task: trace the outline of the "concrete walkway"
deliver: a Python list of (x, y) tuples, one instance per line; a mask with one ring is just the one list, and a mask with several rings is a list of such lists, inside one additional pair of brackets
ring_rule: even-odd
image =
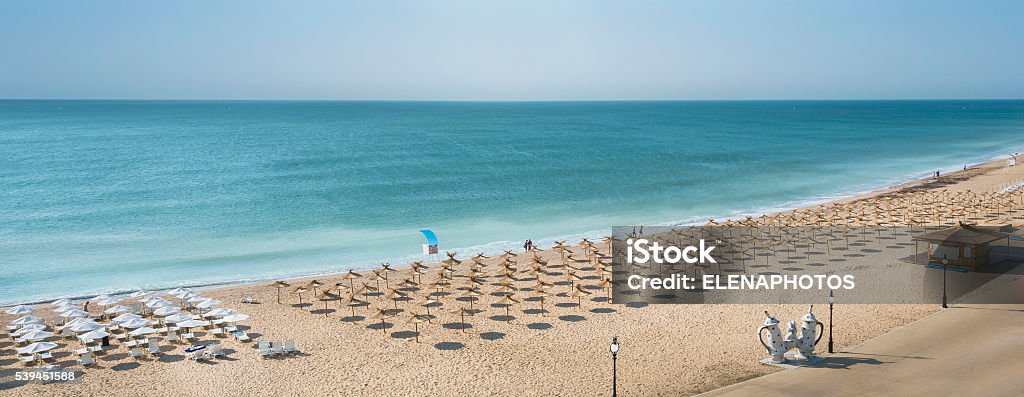
[[(1024, 396), (1024, 304), (978, 305), (957, 305), (832, 356), (816, 365), (778, 372), (709, 392), (706, 396), (819, 395), (891, 395), (908, 396), (925, 395), (948, 396)], [(1015, 295), (1019, 299), (1006, 301), (1021, 302), (1024, 297), (1024, 282), (1018, 282), (994, 293)]]

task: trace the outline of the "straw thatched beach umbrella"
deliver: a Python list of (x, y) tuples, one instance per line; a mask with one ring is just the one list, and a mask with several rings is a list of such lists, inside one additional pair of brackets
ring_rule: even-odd
[(396, 289), (391, 289), (383, 296), (387, 299), (393, 301), (395, 309), (396, 311), (398, 308), (398, 303), (397, 305), (398, 300), (407, 298), (407, 294), (403, 292)]
[(322, 287), (324, 284), (317, 280), (313, 280), (306, 284), (307, 288), (312, 290), (314, 297), (319, 295), (318, 291), (317, 290), (318, 287)]
[(324, 303), (324, 314), (326, 318), (328, 315), (327, 311), (328, 309), (328, 301), (340, 301), (342, 296), (337, 295), (325, 290), (320, 292), (320, 294), (315, 296), (315, 298)]
[(388, 313), (388, 309), (384, 309), (378, 308), (368, 319), (379, 320), (381, 324), (381, 328), (385, 335), (387, 334), (385, 323), (385, 319), (392, 317), (392, 314)]
[(472, 315), (476, 312), (471, 308), (462, 307), (458, 307), (449, 311), (449, 313), (459, 315), (460, 317), (460, 323), (462, 326), (462, 331), (465, 332), (468, 327), (468, 323), (466, 323), (465, 318), (466, 313)]
[(580, 308), (582, 308), (582, 298), (592, 293), (581, 288), (582, 286), (577, 285), (569, 294), (570, 297), (578, 298), (578, 303)]
[(415, 313), (411, 313), (410, 318), (405, 322), (414, 324), (415, 340), (416, 343), (420, 343), (418, 341), (419, 332), (418, 331), (418, 324), (427, 321), (428, 319), (421, 315)]
[(511, 295), (503, 295), (495, 304), (503, 306), (506, 310), (506, 316), (508, 319), (508, 323), (511, 323), (510, 307), (516, 303), (520, 303), (521, 302), (511, 297)]
[(363, 277), (358, 273), (357, 273), (350, 269), (346, 274), (341, 277), (344, 279), (346, 279), (350, 281), (350, 287), (353, 291), (354, 289), (354, 280), (358, 278)]
[(278, 289), (277, 290), (277, 303), (281, 304), (281, 289), (284, 288), (291, 287), (289, 286), (291, 285), (284, 281), (278, 280), (268, 286)]
[(359, 306), (369, 305), (370, 304), (366, 301), (358, 299), (355, 295), (351, 295), (343, 302), (351, 308), (351, 313), (353, 318), (356, 318), (355, 312), (355, 308)]
[(304, 286), (299, 286), (292, 290), (292, 294), (294, 294), (298, 296), (299, 302), (299, 306), (303, 305), (302, 304), (302, 294), (308, 291)]

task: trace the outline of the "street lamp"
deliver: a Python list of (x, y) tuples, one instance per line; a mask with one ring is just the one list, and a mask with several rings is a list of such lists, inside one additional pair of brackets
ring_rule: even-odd
[(619, 345), (617, 341), (617, 337), (613, 337), (610, 347), (610, 351), (612, 355), (613, 363), (613, 391), (612, 396), (615, 397), (617, 396), (617, 374), (616, 365), (617, 353), (619, 349)]
[(829, 328), (828, 353), (834, 353), (833, 336), (833, 331), (832, 333), (833, 325), (833, 307), (835, 300), (834, 292), (831, 289), (828, 297), (829, 309)]
[(946, 283), (946, 277), (948, 261), (946, 254), (944, 254), (942, 259), (943, 269), (943, 289), (942, 304), (942, 308), (948, 308), (947, 304)]

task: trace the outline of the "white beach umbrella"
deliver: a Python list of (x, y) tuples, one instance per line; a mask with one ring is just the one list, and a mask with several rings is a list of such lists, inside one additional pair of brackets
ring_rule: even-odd
[(208, 318), (215, 317), (222, 317), (231, 315), (236, 313), (236, 311), (232, 309), (228, 308), (217, 308), (201, 315)]
[(140, 298), (148, 296), (152, 294), (152, 292), (144, 290), (140, 290), (129, 294), (128, 296), (132, 298)]
[(78, 338), (84, 343), (85, 341), (92, 340), (101, 339), (110, 335), (108, 332), (101, 330), (93, 330), (81, 335), (80, 334)]
[(141, 321), (142, 317), (133, 313), (125, 313), (115, 317), (110, 321), (112, 321), (116, 323), (122, 323), (131, 320), (139, 319)]
[(175, 306), (166, 306), (155, 309), (153, 312), (154, 315), (161, 317), (172, 315), (180, 312), (180, 308)]
[(60, 313), (61, 318), (62, 317), (68, 318), (75, 317), (84, 317), (88, 316), (89, 313), (83, 310), (79, 309), (69, 309), (71, 310), (64, 311)]
[(215, 306), (220, 305), (222, 302), (218, 300), (210, 298), (209, 298), (195, 304), (195, 307), (201, 309), (211, 308)]
[(102, 328), (102, 326), (95, 322), (83, 322), (64, 328), (70, 330), (76, 333), (81, 333), (96, 330)]
[(54, 335), (52, 332), (41, 330), (33, 330), (21, 335), (17, 340), (20, 341), (38, 341), (47, 338), (51, 337)]
[(165, 294), (176, 296), (177, 295), (187, 291), (191, 291), (191, 288), (179, 287), (166, 292)]
[(163, 299), (163, 298), (153, 295), (149, 295), (139, 299), (138, 300), (138, 301), (145, 304), (150, 302), (154, 300), (158, 300)]
[(72, 304), (71, 300), (67, 298), (61, 298), (50, 303), (50, 306), (56, 307), (63, 306), (67, 306)]
[(127, 328), (131, 328), (133, 329), (148, 326), (152, 324), (152, 322), (140, 318), (135, 319), (129, 319), (120, 323), (121, 326)]
[(12, 315), (19, 315), (31, 313), (35, 311), (35, 309), (31, 307), (23, 305), (19, 305), (5, 310), (6, 313)]
[(15, 325), (23, 325), (37, 323), (43, 323), (44, 319), (29, 315), (28, 316), (24, 316), (12, 321), (10, 324)]
[(46, 325), (42, 324), (28, 324), (21, 327), (15, 331), (10, 334), (13, 336), (17, 336), (22, 335), (28, 332), (36, 330), (42, 330), (46, 328)]
[(186, 302), (195, 304), (193, 303), (201, 302), (201, 301), (209, 299), (209, 298), (200, 295), (196, 295), (192, 297), (187, 299)]
[(86, 318), (81, 317), (77, 317), (70, 320), (65, 323), (62, 326), (56, 327), (60, 329), (69, 327), (73, 325), (85, 322), (95, 322), (94, 320)]
[(173, 303), (161, 298), (159, 298), (150, 301), (146, 303), (146, 306), (154, 309), (157, 308), (169, 306), (173, 306)]
[(165, 323), (171, 323), (171, 324), (180, 322), (193, 319), (191, 315), (186, 313), (179, 313), (166, 317), (164, 320)]
[(198, 320), (190, 319), (188, 320), (176, 323), (177, 327), (187, 328), (198, 327), (206, 325), (206, 322)]
[(70, 304), (66, 304), (68, 305), (64, 305), (56, 306), (52, 311), (55, 313), (62, 313), (69, 310), (81, 310), (81, 308), (77, 306)]
[(180, 299), (189, 299), (200, 296), (201, 295), (197, 293), (192, 291), (184, 291), (178, 294), (175, 294), (176, 297)]
[(108, 297), (108, 298), (100, 300), (99, 300), (95, 303), (98, 304), (102, 306), (108, 306), (117, 304), (124, 300), (122, 299), (124, 298), (116, 297)]
[(109, 314), (113, 314), (131, 312), (132, 310), (131, 308), (126, 306), (120, 305), (116, 305), (111, 307), (104, 310), (104, 313)]
[(130, 336), (138, 336), (152, 334), (157, 332), (159, 331), (150, 327), (146, 326), (147, 327), (142, 327), (134, 330), (130, 332), (129, 333)]
[(234, 323), (237, 322), (244, 321), (250, 318), (250, 316), (244, 314), (238, 313), (221, 318), (226, 322)]
[(16, 349), (17, 354), (34, 354), (50, 350), (56, 348), (58, 345), (52, 342), (36, 342), (21, 348)]

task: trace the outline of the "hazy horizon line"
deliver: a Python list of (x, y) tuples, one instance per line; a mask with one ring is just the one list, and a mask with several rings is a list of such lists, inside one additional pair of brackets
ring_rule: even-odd
[(1015, 101), (1024, 100), (1024, 97), (963, 98), (916, 98), (908, 97), (906, 98), (737, 98), (675, 99), (438, 99), (372, 98), (365, 99), (345, 98), (310, 99), (296, 98), (0, 98), (0, 101), (131, 101), (200, 102), (204, 101), (213, 102), (223, 101), (242, 102), (387, 102), (491, 102), (495, 103), (506, 102), (731, 102), (767, 102), (800, 101), (808, 102), (819, 101)]

